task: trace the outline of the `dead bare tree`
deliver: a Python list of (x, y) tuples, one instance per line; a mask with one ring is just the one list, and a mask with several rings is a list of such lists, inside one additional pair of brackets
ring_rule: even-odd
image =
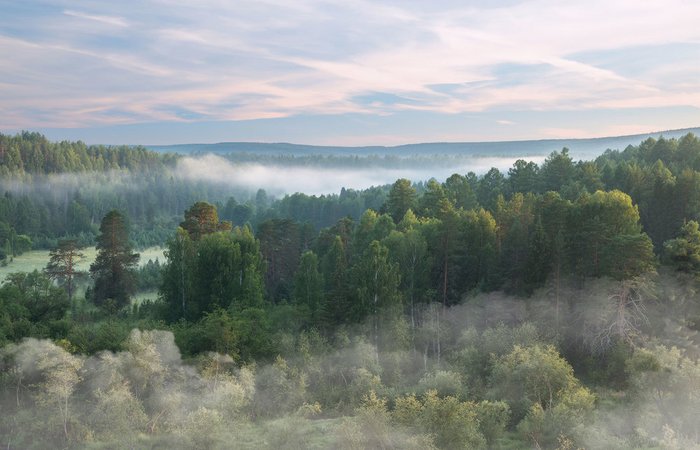
[(656, 299), (649, 278), (644, 275), (632, 278), (618, 281), (608, 294), (603, 305), (596, 305), (597, 309), (588, 322), (588, 329), (586, 335), (589, 347), (596, 353), (606, 353), (618, 340), (634, 345), (641, 332), (641, 327), (649, 322), (647, 315), (646, 304), (649, 300)]

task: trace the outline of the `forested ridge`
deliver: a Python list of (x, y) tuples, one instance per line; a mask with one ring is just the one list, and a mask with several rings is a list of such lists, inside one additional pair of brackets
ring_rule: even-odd
[[(0, 242), (6, 259), (32, 247), (50, 247), (57, 262), (43, 273), (12, 274), (0, 287), (0, 387), (2, 444), (10, 448), (232, 448), (663, 448), (696, 448), (700, 406), (700, 306), (696, 295), (700, 273), (700, 140), (690, 134), (678, 139), (650, 139), (620, 151), (610, 149), (593, 161), (574, 161), (566, 149), (553, 153), (540, 165), (520, 159), (506, 172), (454, 174), (443, 182), (400, 179), (390, 185), (320, 196), (298, 193), (274, 199), (262, 191), (232, 194), (223, 187), (176, 177), (177, 157), (129, 147), (88, 147), (81, 143), (50, 143), (35, 133), (0, 137), (3, 196), (0, 200)], [(60, 262), (96, 240), (99, 253), (88, 278)], [(164, 244), (166, 260), (135, 269), (135, 247)], [(128, 300), (139, 284), (159, 287), (159, 298), (138, 303)], [(59, 190), (41, 188), (41, 184), (77, 174)], [(87, 288), (85, 294), (72, 299), (73, 279)]]

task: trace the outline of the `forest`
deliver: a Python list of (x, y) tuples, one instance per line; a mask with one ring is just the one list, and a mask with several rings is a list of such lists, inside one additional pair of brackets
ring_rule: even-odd
[[(50, 250), (44, 270), (9, 274), (0, 286), (0, 445), (8, 449), (81, 448), (146, 448), (221, 449), (235, 448), (558, 449), (700, 449), (700, 301), (700, 140), (690, 133), (678, 139), (649, 139), (621, 150), (609, 149), (593, 160), (574, 161), (566, 148), (552, 153), (540, 164), (520, 158), (510, 168), (454, 173), (445, 179), (397, 179), (390, 184), (317, 195), (299, 192), (279, 195), (181, 175), (182, 155), (152, 152), (142, 147), (89, 146), (81, 142), (51, 142), (38, 133), (0, 136), (0, 263), (12, 267), (13, 259), (32, 249)], [(280, 157), (242, 154), (224, 156), (234, 165), (252, 162), (283, 167), (416, 167), (428, 164), (424, 157)], [(164, 247), (164, 259), (139, 265), (139, 251), (153, 245)], [(88, 271), (77, 269), (87, 246), (98, 252)], [(134, 294), (145, 286), (158, 291), (157, 298), (135, 301)], [(449, 165), (454, 155), (429, 158)]]

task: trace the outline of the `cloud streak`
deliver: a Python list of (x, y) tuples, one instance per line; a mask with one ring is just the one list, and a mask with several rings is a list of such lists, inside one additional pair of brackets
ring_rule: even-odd
[(102, 15), (93, 15), (80, 12), (72, 10), (64, 10), (64, 15), (94, 21), (104, 24), (111, 25), (119, 27), (129, 27), (128, 23), (121, 17), (106, 16)]

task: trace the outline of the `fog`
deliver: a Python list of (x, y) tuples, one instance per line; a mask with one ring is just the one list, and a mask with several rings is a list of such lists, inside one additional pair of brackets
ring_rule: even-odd
[(32, 195), (37, 194), (56, 198), (82, 190), (88, 189), (92, 193), (102, 193), (117, 190), (138, 191), (144, 183), (139, 181), (142, 177), (126, 170), (111, 170), (103, 172), (82, 172), (41, 175), (25, 175), (21, 177), (8, 177), (0, 180), (0, 189), (19, 195)]
[[(120, 353), (104, 352), (91, 356), (72, 355), (61, 346), (68, 343), (29, 339), (0, 349), (0, 406), (5, 413), (0, 421), (3, 448), (79, 448), (249, 448), (433, 448), (449, 436), (450, 426), (426, 416), (408, 428), (396, 402), (412, 392), (426, 403), (432, 389), (447, 403), (450, 397), (498, 400), (522, 394), (500, 385), (493, 369), (518, 348), (544, 348), (552, 344), (564, 354), (597, 354), (605, 363), (608, 378), (626, 377), (624, 389), (599, 386), (592, 395), (599, 399), (591, 413), (578, 417), (565, 402), (550, 407), (546, 427), (561, 427), (587, 449), (636, 448), (697, 448), (700, 443), (697, 427), (700, 404), (700, 367), (695, 339), (678, 340), (690, 331), (682, 319), (694, 302), (687, 285), (669, 276), (655, 281), (655, 296), (645, 297), (647, 324), (640, 323), (632, 342), (632, 352), (619, 361), (615, 345), (602, 349), (593, 337), (617, 318), (615, 308), (604, 307), (621, 283), (613, 280), (562, 283), (560, 309), (549, 287), (536, 292), (528, 301), (496, 292), (468, 297), (462, 304), (446, 309), (438, 304), (426, 305), (418, 311), (415, 330), (400, 318), (372, 317), (367, 323), (336, 331), (330, 341), (312, 332), (295, 336), (280, 334), (276, 339), (281, 356), (277, 360), (246, 365), (227, 356), (212, 353), (184, 362), (171, 331), (133, 331)], [(530, 444), (528, 434), (512, 423), (513, 436), (520, 436), (520, 444)], [(483, 437), (472, 446), (463, 443), (455, 448), (487, 448)], [(511, 420), (518, 415), (517, 403), (509, 403)], [(428, 414), (427, 403), (414, 414)], [(673, 327), (653, 325), (671, 321)], [(567, 357), (575, 366), (585, 363)], [(380, 336), (372, 335), (377, 322)]]
[[(184, 157), (178, 161), (176, 172), (182, 178), (193, 181), (207, 181), (227, 185), (233, 188), (255, 190), (262, 188), (272, 195), (292, 194), (298, 192), (317, 195), (338, 193), (343, 188), (361, 189), (389, 184), (400, 178), (406, 178), (414, 182), (425, 181), (431, 178), (443, 181), (454, 173), (465, 174), (471, 171), (477, 174), (482, 174), (495, 167), (505, 174), (518, 158), (510, 157), (477, 157), (451, 158), (432, 163), (427, 160), (417, 160), (412, 164), (402, 164), (402, 167), (391, 167), (388, 163), (378, 167), (357, 167), (351, 165), (353, 159), (349, 157), (347, 165), (329, 166), (308, 166), (249, 163), (235, 163), (217, 155), (207, 154), (195, 157)], [(544, 157), (527, 157), (540, 165), (544, 161)]]
[(115, 192), (136, 192), (161, 181), (173, 179), (190, 183), (207, 184), (239, 193), (252, 193), (264, 188), (268, 194), (279, 196), (301, 192), (311, 195), (336, 194), (343, 188), (360, 190), (390, 184), (400, 178), (406, 178), (414, 182), (428, 181), (431, 177), (441, 182), (455, 173), (464, 175), (470, 172), (480, 175), (495, 167), (505, 175), (516, 160), (523, 159), (541, 164), (546, 157), (529, 156), (520, 158), (512, 157), (449, 157), (432, 159), (412, 158), (393, 160), (358, 158), (342, 158), (321, 164), (303, 164), (294, 161), (283, 164), (276, 162), (235, 162), (214, 154), (180, 158), (175, 168), (164, 168), (161, 174), (144, 174), (126, 171), (87, 172), (11, 177), (0, 180), (0, 189), (18, 195), (37, 195), (62, 201), (76, 192), (84, 192), (88, 195)]

